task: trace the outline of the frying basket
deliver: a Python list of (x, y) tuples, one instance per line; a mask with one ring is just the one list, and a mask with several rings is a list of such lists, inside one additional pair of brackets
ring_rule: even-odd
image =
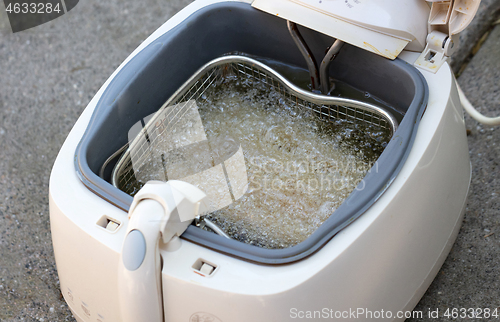
[[(316, 94), (297, 87), (269, 66), (252, 58), (238, 55), (227, 55), (215, 59), (205, 65), (201, 68), (172, 95), (142, 129), (141, 134), (147, 135), (148, 131), (158, 130), (154, 129), (154, 125), (162, 111), (169, 107), (194, 100), (200, 99), (209, 87), (227, 77), (234, 76), (238, 77), (244, 76), (263, 83), (281, 94), (281, 98), (291, 105), (314, 112), (320, 119), (331, 122), (342, 120), (349, 123), (362, 123), (369, 124), (378, 128), (390, 130), (392, 137), (398, 126), (397, 119), (384, 107), (357, 100)], [(143, 140), (139, 140), (139, 134), (130, 144), (117, 163), (112, 172), (112, 185), (131, 195), (135, 193), (134, 184), (136, 180), (131, 155), (140, 156), (136, 159), (143, 163), (147, 162), (150, 151)], [(182, 112), (182, 108), (170, 111), (169, 122), (175, 122), (179, 117), (178, 113)], [(155, 137), (161, 137), (169, 127), (165, 126), (161, 132), (156, 133)], [(137, 168), (137, 161), (134, 162)]]

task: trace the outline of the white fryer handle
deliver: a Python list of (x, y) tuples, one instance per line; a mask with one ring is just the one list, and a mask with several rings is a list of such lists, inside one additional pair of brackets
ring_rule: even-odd
[(174, 236), (180, 236), (189, 225), (193, 219), (205, 209), (203, 201), (206, 196), (201, 190), (184, 182), (176, 181), (169, 181), (168, 183), (158, 182), (148, 182), (136, 195), (129, 212), (129, 220), (118, 267), (119, 298), (123, 322), (163, 322), (163, 307), (161, 273), (161, 261), (159, 249), (159, 244), (162, 240), (167, 244)]

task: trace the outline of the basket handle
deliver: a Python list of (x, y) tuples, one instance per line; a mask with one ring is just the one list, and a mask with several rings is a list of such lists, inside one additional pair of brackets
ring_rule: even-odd
[(187, 183), (173, 180), (166, 183), (157, 181), (149, 182), (139, 191), (135, 197), (129, 212), (129, 221), (120, 256), (118, 271), (119, 297), (122, 317), (121, 321), (128, 322), (144, 321), (153, 322), (163, 322), (163, 306), (161, 272), (161, 261), (159, 249), (160, 242), (175, 244), (181, 242), (178, 238), (187, 228), (195, 217), (201, 214), (206, 208), (204, 204), (205, 194), (197, 188)]

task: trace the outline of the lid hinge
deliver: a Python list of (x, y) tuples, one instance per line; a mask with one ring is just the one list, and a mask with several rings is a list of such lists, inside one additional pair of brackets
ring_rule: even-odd
[(426, 46), (424, 50), (415, 62), (414, 64), (419, 67), (425, 70), (435, 73), (454, 51), (456, 47), (453, 39), (454, 37), (438, 31), (433, 31), (429, 33), (426, 39)]
[(425, 0), (432, 4), (428, 21), (428, 34), (426, 40), (426, 46), (424, 50), (415, 62), (415, 66), (433, 73), (437, 72), (441, 66), (458, 47), (455, 40), (458, 40), (458, 33), (465, 29), (472, 20), (480, 4), (480, 0)]

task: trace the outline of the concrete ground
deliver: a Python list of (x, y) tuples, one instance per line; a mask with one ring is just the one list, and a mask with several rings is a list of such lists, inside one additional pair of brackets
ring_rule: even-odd
[[(191, 1), (187, 0), (105, 1), (83, 0), (69, 13), (53, 21), (32, 29), (14, 34), (10, 32), (2, 4), (0, 10), (0, 321), (74, 321), (60, 293), (50, 234), (48, 203), (48, 185), (51, 168), (62, 143), (85, 106), (113, 71), (144, 39), (167, 19)], [(466, 123), (471, 132), (468, 139), (473, 170), (470, 196), (463, 225), (455, 245), (435, 280), (416, 308), (422, 311), (451, 308), (494, 308), (500, 306), (500, 173), (498, 165), (500, 158), (500, 129), (481, 125), (466, 115)], [(472, 103), (482, 112), (489, 115), (500, 115), (500, 27), (496, 26), (461, 75), (458, 81)], [(464, 36), (466, 49), (476, 42), (497, 18), (500, 0), (483, 0), (480, 12), (481, 17), (473, 22), (475, 30)], [(452, 66), (458, 71), (468, 56), (469, 50), (463, 50)]]

